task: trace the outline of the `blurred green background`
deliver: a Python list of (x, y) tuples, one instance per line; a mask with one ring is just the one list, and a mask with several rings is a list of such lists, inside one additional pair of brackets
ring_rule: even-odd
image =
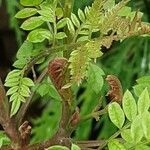
[[(132, 86), (135, 84), (135, 80), (140, 77), (146, 75), (150, 74), (150, 37), (133, 37), (122, 42), (114, 42), (110, 49), (103, 49), (104, 54), (98, 61), (99, 66), (104, 70), (105, 74), (113, 74), (119, 77), (123, 87), (124, 92), (127, 88), (132, 90)], [(19, 10), (23, 7), (18, 4), (19, 0), (2, 0), (0, 3), (0, 77), (4, 80), (5, 77), (8, 71), (13, 68), (11, 66), (15, 57), (16, 52), (19, 47), (25, 39), (26, 33), (19, 29), (20, 21), (16, 20), (14, 16), (18, 10)], [(32, 124), (34, 125), (33, 132), (32, 141), (39, 141), (49, 137), (49, 135), (42, 131), (50, 131), (56, 126), (59, 113), (55, 113), (55, 109), (60, 106), (58, 102), (53, 104), (53, 110), (47, 106), (50, 106), (49, 102), (44, 102), (38, 101), (31, 105), (35, 108), (28, 112), (28, 116), (30, 116)], [(94, 119), (80, 124), (77, 129), (75, 133), (73, 133), (74, 138), (81, 139), (87, 139), (108, 138), (116, 130), (109, 120), (106, 114), (97, 123)], [(84, 84), (76, 93), (79, 104), (81, 108), (81, 114), (87, 114), (91, 111), (98, 101), (98, 97), (103, 96), (105, 97), (107, 87), (104, 87), (100, 94), (96, 94), (87, 87), (85, 89)], [(150, 0), (133, 0), (128, 4), (135, 10), (141, 10), (144, 14), (143, 21), (150, 22)], [(75, 14), (79, 8), (84, 9), (84, 7), (91, 4), (93, 0), (75, 0), (74, 9)], [(49, 121), (54, 122), (51, 126)], [(51, 114), (51, 119), (47, 120)], [(53, 134), (53, 132), (50, 133)]]

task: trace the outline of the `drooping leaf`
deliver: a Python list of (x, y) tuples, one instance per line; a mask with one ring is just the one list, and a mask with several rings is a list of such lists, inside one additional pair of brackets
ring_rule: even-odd
[(11, 111), (10, 117), (11, 115), (11, 117), (16, 114), (19, 109), (20, 105), (21, 105), (21, 101), (17, 99), (12, 102)]
[(124, 123), (125, 119), (124, 113), (120, 106), (117, 102), (112, 102), (114, 103), (109, 104), (108, 111), (110, 119), (114, 124), (116, 126), (119, 128), (123, 128), (122, 127)]
[(123, 98), (122, 105), (123, 103), (123, 109), (126, 116), (129, 121), (133, 121), (133, 120), (135, 117), (137, 113), (137, 108), (135, 100), (132, 95), (130, 91), (127, 90), (124, 95)]

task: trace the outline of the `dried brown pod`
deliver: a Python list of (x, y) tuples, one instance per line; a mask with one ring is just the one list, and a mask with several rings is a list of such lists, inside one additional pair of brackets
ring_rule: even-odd
[(74, 127), (79, 123), (80, 119), (80, 111), (78, 107), (77, 106), (76, 110), (72, 116), (71, 119), (70, 123), (71, 127)]
[(53, 60), (49, 62), (48, 70), (48, 74), (50, 77), (56, 88), (59, 90), (64, 86), (65, 82), (65, 74), (64, 74), (66, 70), (68, 62), (67, 59), (63, 58), (57, 58), (53, 59)]
[(107, 93), (106, 97), (107, 95), (108, 97), (111, 101), (115, 101), (119, 103), (121, 103), (123, 95), (122, 87), (121, 83), (118, 78), (114, 75), (108, 75), (106, 78), (106, 80), (109, 84), (111, 88), (111, 90)]

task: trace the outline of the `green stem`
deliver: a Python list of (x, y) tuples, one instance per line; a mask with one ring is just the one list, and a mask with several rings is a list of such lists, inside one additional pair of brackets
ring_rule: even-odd
[(104, 141), (106, 142), (97, 149), (100, 150), (104, 148), (108, 143), (109, 141), (118, 137), (118, 135), (120, 135), (122, 131), (128, 128), (129, 126), (130, 128), (130, 123), (127, 123), (126, 125), (116, 132), (106, 141)]
[[(65, 0), (64, 7), (64, 18), (70, 18), (72, 10), (73, 10), (74, 2), (74, 0)], [(67, 37), (64, 42), (64, 43), (68, 44), (72, 41), (72, 37), (68, 30), (67, 26), (64, 30), (64, 31), (67, 35)], [(64, 57), (68, 59), (70, 54), (68, 47), (65, 47), (66, 51), (64, 51)]]

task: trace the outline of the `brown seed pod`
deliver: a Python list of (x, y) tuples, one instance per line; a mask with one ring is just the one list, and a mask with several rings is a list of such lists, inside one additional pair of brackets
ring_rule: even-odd
[(55, 86), (58, 90), (60, 90), (64, 84), (65, 80), (64, 82), (65, 78), (64, 73), (66, 70), (68, 62), (67, 59), (63, 58), (57, 58), (53, 59), (53, 60), (49, 62), (48, 70), (48, 74), (50, 77)]
[(111, 90), (107, 93), (106, 97), (107, 95), (108, 97), (111, 101), (115, 101), (119, 103), (121, 103), (123, 95), (122, 87), (121, 83), (117, 77), (113, 75), (108, 75), (106, 79), (106, 80), (109, 84), (111, 88)]
[(74, 113), (71, 118), (71, 122), (70, 120), (71, 127), (74, 127), (79, 123), (80, 119), (80, 111), (78, 107), (77, 107), (75, 112)]

